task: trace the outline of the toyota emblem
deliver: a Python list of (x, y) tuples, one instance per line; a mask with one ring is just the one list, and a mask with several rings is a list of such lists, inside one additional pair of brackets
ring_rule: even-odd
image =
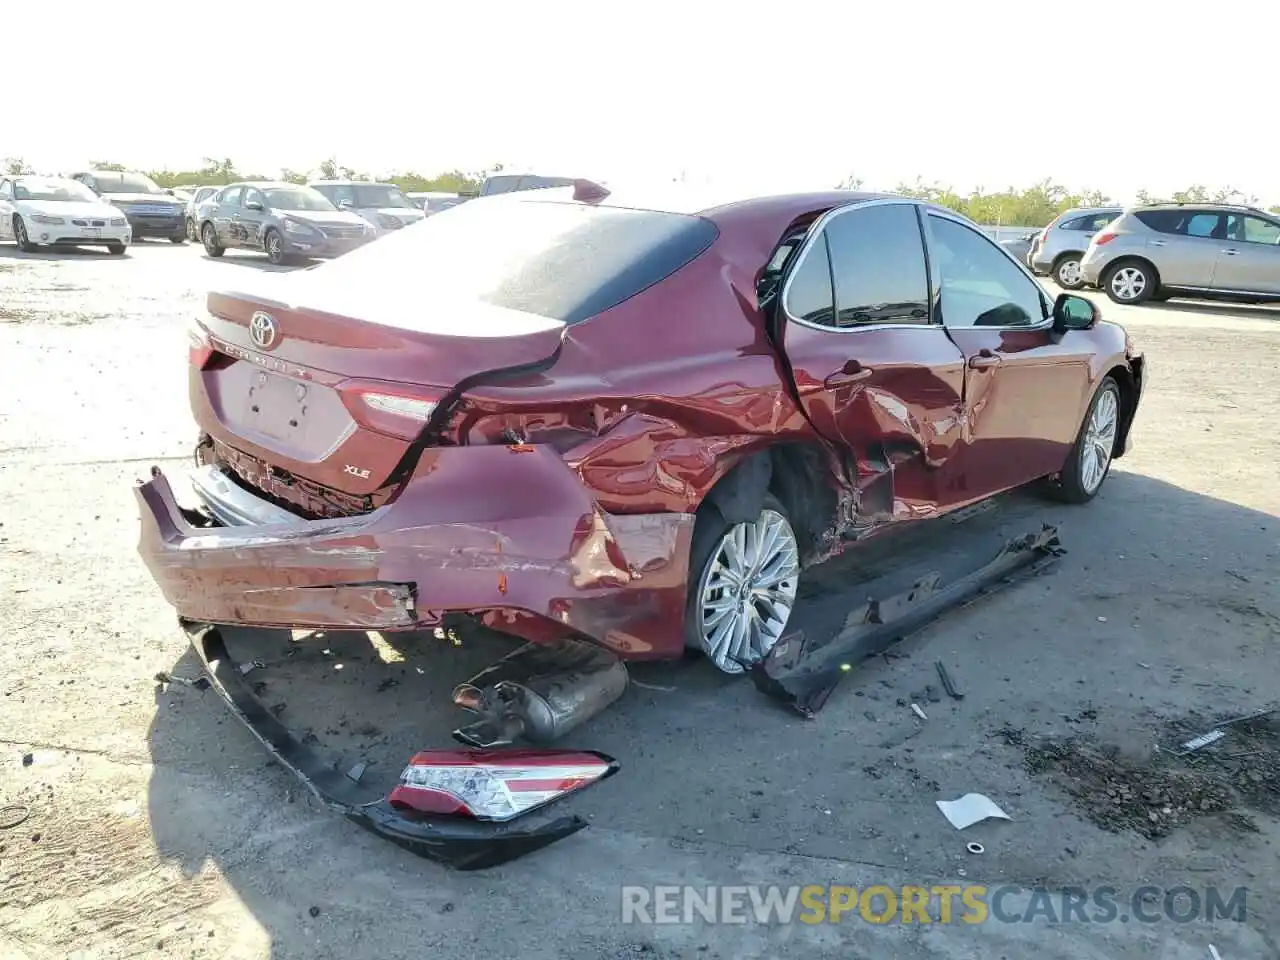
[(252, 315), (250, 326), (250, 334), (254, 342), (259, 348), (268, 349), (274, 345), (277, 337), (277, 326), (275, 321), (269, 314), (262, 312), (257, 312)]

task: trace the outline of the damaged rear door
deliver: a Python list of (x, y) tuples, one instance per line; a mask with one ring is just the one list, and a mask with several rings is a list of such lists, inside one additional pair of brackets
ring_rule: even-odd
[(883, 519), (885, 510), (902, 516), (925, 515), (946, 497), (946, 467), (960, 432), (964, 370), (963, 354), (931, 317), (932, 294), (921, 224), (915, 203), (887, 199), (837, 208), (818, 219), (789, 271), (780, 303), (786, 319), (781, 338), (802, 406), (816, 429), (834, 442), (847, 446), (857, 458), (863, 521)]

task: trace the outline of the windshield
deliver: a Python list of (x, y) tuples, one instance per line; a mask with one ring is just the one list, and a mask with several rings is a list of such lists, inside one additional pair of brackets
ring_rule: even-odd
[(96, 195), (87, 187), (76, 181), (60, 179), (36, 180), (24, 178), (16, 181), (14, 185), (14, 199), (21, 200), (67, 201), (92, 202), (98, 201)]
[(380, 184), (357, 184), (352, 186), (355, 207), (364, 209), (375, 208), (415, 208), (413, 204), (397, 186)]
[(148, 177), (140, 173), (118, 172), (95, 172), (93, 177), (99, 192), (105, 194), (147, 194), (166, 195), (164, 190)]
[(337, 209), (325, 196), (312, 188), (301, 186), (272, 188), (264, 191), (268, 206), (274, 209), (304, 211), (332, 211)]
[[(309, 271), (308, 285), (316, 295), (341, 297), (349, 290), (376, 291), (377, 297), (389, 304), (420, 305), (423, 310), (449, 310), (449, 305), (478, 300), (497, 307), (533, 314), (567, 324), (580, 322), (624, 301), (688, 263), (711, 244), (718, 233), (712, 223), (694, 216), (558, 202), (498, 198), (477, 200), (454, 207), (448, 215), (429, 218)], [(397, 323), (411, 330), (415, 325), (414, 310), (399, 309)]]

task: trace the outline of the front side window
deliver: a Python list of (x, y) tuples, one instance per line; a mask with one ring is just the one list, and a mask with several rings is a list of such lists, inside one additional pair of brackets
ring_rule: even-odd
[(244, 195), (244, 200), (245, 206), (250, 202), (256, 201), (259, 204), (265, 206), (265, 201), (262, 192), (256, 189), (250, 188), (246, 188)]
[(1235, 214), (1228, 216), (1227, 231), (1227, 238), (1232, 241), (1273, 245), (1280, 244), (1280, 223), (1259, 217)]
[(949, 327), (993, 326), (998, 327), (1035, 326), (1046, 318), (1045, 306), (1039, 287), (1016, 266), (998, 247), (979, 232), (950, 219), (930, 214), (929, 219), (933, 241), (932, 250), (940, 277), (943, 321)]
[(927, 323), (929, 292), (923, 240), (914, 205), (894, 203), (852, 208), (833, 216), (824, 228), (831, 260), (836, 309), (835, 326), (844, 327), (886, 323)]

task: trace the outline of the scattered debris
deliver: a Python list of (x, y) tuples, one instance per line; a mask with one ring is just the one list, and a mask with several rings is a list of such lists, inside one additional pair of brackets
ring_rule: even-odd
[(34, 762), (34, 754), (29, 752), (22, 755), (22, 764), (25, 768), (31, 766)]
[(26, 821), (30, 816), (30, 807), (19, 804), (0, 807), (0, 830), (12, 829)]
[(379, 693), (384, 692), (398, 685), (400, 681), (394, 678), (386, 678), (377, 685), (376, 690)]
[(910, 707), (913, 713), (922, 720), (927, 720), (928, 718), (923, 709), (916, 703), (911, 703)]
[(260, 660), (254, 660), (246, 662), (239, 665), (239, 670), (242, 675), (246, 675), (247, 674), (256, 668), (264, 668), (265, 664)]
[(353, 766), (347, 771), (346, 776), (354, 782), (359, 783), (363, 776), (367, 768), (368, 764), (364, 761), (360, 761)]
[(1140, 661), (1136, 664), (1141, 668), (1150, 670), (1151, 668), (1150, 664)]
[(959, 692), (952, 680), (943, 662), (939, 660), (934, 663), (941, 682), (945, 691), (952, 699), (959, 700), (964, 699), (964, 694)]
[(978, 855), (985, 853), (985, 848), (981, 843), (975, 842), (969, 842), (966, 846), (967, 853)]
[(1230, 576), (1242, 582), (1248, 583), (1251, 582), (1248, 577), (1236, 571), (1228, 569), (1225, 572)]
[(318, 906), (313, 905), (309, 908), (308, 912), (310, 917), (314, 918), (318, 917), (321, 911)]
[(1212, 743), (1216, 742), (1226, 736), (1225, 732), (1220, 729), (1214, 729), (1182, 744), (1182, 750), (1176, 755), (1181, 756), (1185, 756), (1199, 749)]
[(1012, 818), (986, 796), (978, 793), (970, 793), (952, 801), (936, 801), (936, 805), (952, 825), (957, 829), (962, 830), (985, 819), (996, 818), (1011, 820)]
[(1106, 623), (1107, 621), (1107, 617), (1103, 616), (1098, 616), (1097, 621), (1101, 623)]
[(1209, 949), (1211, 957), (1211, 960), (1222, 960), (1221, 955), (1213, 944), (1209, 944)]
[(160, 671), (155, 676), (154, 680), (162, 685), (167, 685), (176, 683), (190, 687), (199, 690), (207, 689), (210, 685), (210, 681), (207, 677), (203, 676), (193, 679), (178, 675), (174, 675), (164, 671)]
[(932, 685), (926, 685), (924, 689), (924, 698), (926, 699), (931, 703), (937, 703), (941, 702), (941, 698), (936, 688)]
[(677, 692), (677, 687), (671, 686), (647, 683), (632, 679), (631, 685), (641, 688), (655, 691), (666, 692)]

